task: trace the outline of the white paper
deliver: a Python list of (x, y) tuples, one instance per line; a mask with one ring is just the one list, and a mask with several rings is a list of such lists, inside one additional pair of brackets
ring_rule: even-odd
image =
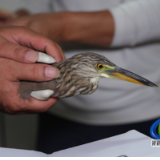
[(139, 157), (160, 156), (160, 147), (151, 147), (151, 138), (140, 133), (134, 130), (133, 130), (124, 134), (105, 139), (94, 142), (76, 147), (57, 152), (51, 154), (50, 156), (52, 156), (59, 157), (57, 156), (64, 157), (111, 157), (123, 156), (132, 157)]
[(29, 150), (14, 149), (8, 148), (0, 148), (0, 157), (44, 157), (48, 156), (48, 155), (41, 152), (40, 152)]
[(90, 143), (75, 147), (60, 151), (52, 153), (53, 154), (48, 155), (41, 152), (25, 150), (14, 149), (0, 148), (0, 157), (51, 157), (116, 157), (120, 156), (135, 157), (159, 157), (160, 155), (160, 146), (158, 147), (151, 147), (151, 138), (144, 135), (134, 130), (133, 130), (126, 133), (116, 136), (101, 140)]

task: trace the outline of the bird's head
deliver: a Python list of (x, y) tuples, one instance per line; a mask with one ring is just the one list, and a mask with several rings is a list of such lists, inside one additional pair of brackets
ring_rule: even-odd
[(107, 78), (111, 78), (118, 79), (135, 83), (142, 85), (153, 87), (157, 87), (158, 86), (148, 80), (138, 75), (126, 70), (119, 67), (110, 61), (105, 57), (104, 56), (93, 53), (80, 53), (70, 58), (66, 64), (68, 64), (73, 73), (75, 73), (82, 77), (93, 78), (103, 78), (103, 77)]

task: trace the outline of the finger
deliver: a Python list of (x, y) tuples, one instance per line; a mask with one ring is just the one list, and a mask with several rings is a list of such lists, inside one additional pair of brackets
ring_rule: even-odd
[[(27, 108), (23, 110), (31, 113), (44, 112), (48, 110), (56, 103), (58, 99), (56, 98), (49, 98), (49, 99), (44, 101), (38, 100), (35, 99), (31, 97), (30, 101), (28, 101), (25, 103), (26, 107)], [(24, 105), (24, 102), (23, 103)]]
[(17, 91), (19, 86), (18, 83), (6, 83), (7, 85), (6, 87), (2, 87), (0, 100), (1, 100), (2, 103), (1, 103), (3, 107), (1, 107), (1, 111), (2, 110), (6, 112), (11, 114), (24, 113), (33, 113), (42, 112), (46, 111), (57, 102), (58, 99), (56, 98), (50, 98), (44, 101), (42, 101), (35, 99), (31, 97), (30, 98), (29, 100), (22, 99), (18, 93)]
[(53, 79), (59, 77), (59, 70), (56, 68), (49, 65), (43, 64), (24, 64), (16, 62), (14, 63), (17, 63), (13, 66), (12, 67), (12, 71), (9, 75), (10, 79), (13, 80), (13, 81), (18, 79), (19, 80), (23, 80), (36, 81), (40, 82), (41, 81), (48, 81)]
[(8, 37), (7, 36), (8, 40), (9, 40), (15, 43), (20, 44), (27, 47), (31, 48), (35, 50), (44, 52), (52, 56), (55, 60), (56, 58), (56, 62), (59, 62), (64, 59), (63, 58), (62, 54), (59, 50), (56, 43), (53, 42), (49, 39), (29, 29), (27, 29), (24, 27), (14, 27), (14, 30), (9, 30), (9, 32), (12, 36), (12, 38)]
[(21, 46), (17, 44), (12, 43), (2, 38), (0, 39), (1, 43), (1, 48), (3, 49), (0, 49), (0, 57), (2, 58), (6, 58), (14, 60), (20, 62), (29, 63), (40, 62), (44, 63), (48, 63), (48, 64), (56, 62), (56, 60), (52, 57), (46, 54), (41, 52), (37, 52), (31, 49)]
[(58, 49), (59, 49), (59, 51), (61, 54), (63, 58), (63, 60), (66, 60), (66, 58), (61, 48), (58, 44), (56, 44)]
[(11, 99), (10, 102), (11, 103), (13, 104), (7, 104), (11, 106), (4, 109), (8, 112), (6, 113), (13, 114), (18, 114), (35, 113), (44, 112), (50, 109), (58, 100), (57, 98), (49, 98), (48, 100), (42, 101), (35, 99), (31, 97), (30, 100), (26, 100), (20, 99), (20, 98), (16, 96), (16, 97), (13, 98), (15, 99)]
[(2, 58), (6, 58), (21, 62), (29, 63), (33, 63), (37, 61), (39, 57), (38, 53), (37, 52), (33, 50), (19, 45), (14, 43), (12, 43), (8, 41), (2, 37), (0, 37), (0, 57)]

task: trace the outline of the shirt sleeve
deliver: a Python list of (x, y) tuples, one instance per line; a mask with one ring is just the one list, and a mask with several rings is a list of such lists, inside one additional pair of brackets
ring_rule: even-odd
[(114, 18), (115, 24), (115, 33), (111, 47), (112, 46), (117, 46), (115, 47), (126, 46), (133, 46), (137, 44), (147, 42), (149, 41), (160, 40), (160, 0), (138, 0), (136, 1), (132, 1), (121, 5), (111, 9), (110, 10)]
[(50, 0), (24, 0), (25, 2), (25, 6), (22, 8), (24, 8), (28, 11), (33, 14), (39, 13), (43, 13), (50, 12), (51, 11)]

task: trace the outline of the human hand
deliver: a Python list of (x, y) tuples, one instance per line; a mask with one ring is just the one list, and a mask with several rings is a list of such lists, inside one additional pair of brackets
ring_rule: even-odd
[[(65, 59), (65, 57), (61, 49), (57, 43), (55, 43), (52, 41), (33, 31), (25, 27), (17, 27), (11, 26), (13, 27), (1, 27), (0, 30), (0, 57), (3, 58), (8, 58), (17, 61), (25, 63), (35, 63), (38, 59), (38, 53), (34, 50), (45, 52), (49, 55), (53, 57), (56, 61), (56, 62), (60, 62), (61, 60)], [(31, 52), (31, 54), (26, 55), (30, 50)], [(31, 57), (28, 55), (32, 55)], [(27, 59), (30, 58), (32, 59)]]
[(14, 21), (10, 23), (9, 24), (9, 25), (16, 26), (22, 26), (27, 27), (33, 30), (38, 33), (42, 33), (41, 34), (50, 38), (56, 42), (61, 42), (63, 38), (63, 30), (65, 26), (64, 25), (64, 15), (63, 15), (60, 13), (43, 13), (41, 14), (36, 14), (23, 17), (19, 18)]
[(6, 10), (2, 9), (0, 9), (0, 25), (3, 24), (9, 23), (10, 22), (15, 19), (16, 19), (17, 15), (16, 17), (16, 14)]
[(38, 52), (33, 50), (36, 50), (48, 53), (48, 55), (52, 56), (58, 62), (65, 58), (60, 48), (57, 44), (42, 36), (28, 29), (21, 27), (9, 27), (5, 28), (0, 28), (0, 76), (1, 74), (0, 81), (0, 110), (12, 114), (32, 113), (37, 112), (43, 112), (47, 110), (54, 104), (58, 101), (54, 98), (50, 98), (45, 101), (40, 101), (30, 97), (30, 100), (21, 99), (18, 93), (19, 84), (19, 80), (40, 81), (48, 81), (58, 76), (59, 72), (57, 69), (50, 66), (46, 64), (35, 64), (35, 62), (39, 60), (43, 62), (44, 59), (40, 59), (42, 58), (37, 56), (39, 56)]
[(0, 25), (4, 25), (9, 23), (17, 19), (25, 16), (30, 15), (30, 13), (26, 10), (22, 9), (18, 10), (15, 12), (11, 12), (7, 10), (3, 9), (0, 8)]

